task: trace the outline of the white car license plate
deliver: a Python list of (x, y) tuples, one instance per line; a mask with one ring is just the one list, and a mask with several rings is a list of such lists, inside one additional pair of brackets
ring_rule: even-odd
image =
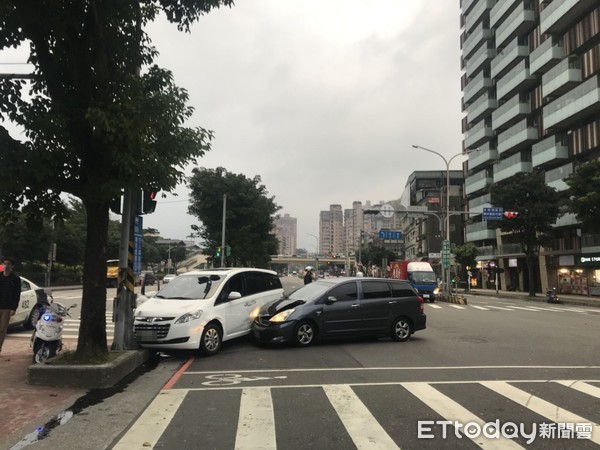
[(431, 296), (428, 294), (423, 294), (423, 298), (428, 298)]
[(154, 330), (141, 330), (137, 332), (138, 339), (143, 340), (156, 340), (157, 338), (157, 332)]

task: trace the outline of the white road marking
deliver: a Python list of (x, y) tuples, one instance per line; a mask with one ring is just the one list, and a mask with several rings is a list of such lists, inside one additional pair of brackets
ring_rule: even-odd
[(600, 399), (600, 388), (580, 380), (557, 380), (555, 382), (584, 393), (595, 397)]
[(185, 397), (188, 391), (180, 390), (163, 390), (146, 409), (134, 424), (113, 448), (113, 450), (129, 450), (154, 448), (156, 444), (173, 418)]
[(371, 449), (375, 450), (384, 449), (400, 449), (373, 416), (368, 409), (356, 395), (350, 386), (346, 385), (325, 385), (323, 388), (331, 403), (352, 439), (357, 448), (361, 450), (366, 449)]
[(236, 437), (235, 449), (277, 449), (276, 442), (274, 416), (272, 400), (270, 388), (259, 387), (261, 388), (245, 389), (242, 391)]
[[(461, 405), (426, 383), (416, 382), (400, 383), (412, 394), (430, 408), (443, 417), (465, 424), (471, 422), (477, 423), (482, 428), (486, 423), (475, 414), (468, 410)], [(487, 438), (481, 434), (476, 440), (472, 439), (477, 445), (484, 449), (521, 449), (525, 448), (513, 441), (502, 436), (497, 439)]]
[(502, 381), (482, 381), (481, 384), (486, 387), (532, 411), (556, 423), (592, 423), (592, 441), (600, 445), (600, 426), (593, 421), (580, 416), (520, 389)]
[(512, 306), (511, 308), (521, 310), (536, 312), (540, 312), (539, 311), (538, 309), (533, 309), (529, 307)]
[(428, 304), (427, 307), (430, 307), (436, 309), (442, 309), (442, 307), (438, 305), (432, 304)]
[(466, 309), (465, 307), (458, 305), (452, 304), (447, 305), (456, 309)]
[(514, 311), (514, 309), (503, 307), (496, 306), (492, 305), (489, 305), (489, 308), (497, 309), (502, 310), (510, 311)]
[(472, 306), (472, 307), (480, 310), (484, 310), (488, 311), (490, 309), (488, 308), (475, 305), (469, 305)]

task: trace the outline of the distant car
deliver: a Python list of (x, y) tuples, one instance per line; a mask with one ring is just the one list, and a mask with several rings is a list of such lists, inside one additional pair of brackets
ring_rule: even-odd
[(252, 316), (254, 320), (252, 325), (253, 335), (259, 342), (268, 343), (288, 342), (301, 346), (308, 346), (323, 338), (370, 335), (389, 337), (396, 341), (407, 341), (413, 333), (426, 328), (426, 318), (423, 300), (410, 285), (407, 281), (378, 278), (331, 278), (316, 281), (300, 288), (290, 294), (253, 311)]
[(163, 284), (167, 284), (171, 281), (177, 277), (177, 275), (175, 274), (168, 274), (164, 276), (162, 280)]
[(251, 323), (250, 312), (256, 306), (261, 306), (284, 295), (282, 285), (276, 272), (267, 270), (244, 268), (228, 268), (195, 271), (182, 274), (173, 279), (152, 297), (138, 305), (134, 313), (134, 335), (141, 347), (166, 349), (199, 349), (204, 355), (211, 355), (218, 352), (222, 342), (249, 334)]
[(45, 289), (38, 286), (24, 277), (20, 276), (21, 282), (21, 292), (19, 306), (14, 316), (10, 318), (9, 326), (14, 327), (22, 325), (27, 330), (32, 330), (40, 316), (40, 308), (49, 304), (48, 294)]

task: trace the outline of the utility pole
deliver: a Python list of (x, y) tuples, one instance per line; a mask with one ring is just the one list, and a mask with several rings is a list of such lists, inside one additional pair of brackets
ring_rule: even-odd
[(225, 240), (226, 226), (226, 199), (227, 195), (223, 193), (223, 204), (222, 227), (222, 237), (221, 246), (220, 267), (224, 267), (225, 250), (225, 246), (226, 238)]

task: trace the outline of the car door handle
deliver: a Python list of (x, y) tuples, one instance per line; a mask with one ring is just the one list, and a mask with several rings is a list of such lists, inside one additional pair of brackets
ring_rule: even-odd
[(358, 304), (354, 304), (353, 303), (352, 308), (358, 308), (361, 306)]
[(246, 306), (250, 306), (256, 303), (256, 301), (254, 300), (252, 300), (247, 302), (243, 305)]
[(395, 304), (398, 302), (394, 300), (392, 301), (387, 302), (390, 304)]

